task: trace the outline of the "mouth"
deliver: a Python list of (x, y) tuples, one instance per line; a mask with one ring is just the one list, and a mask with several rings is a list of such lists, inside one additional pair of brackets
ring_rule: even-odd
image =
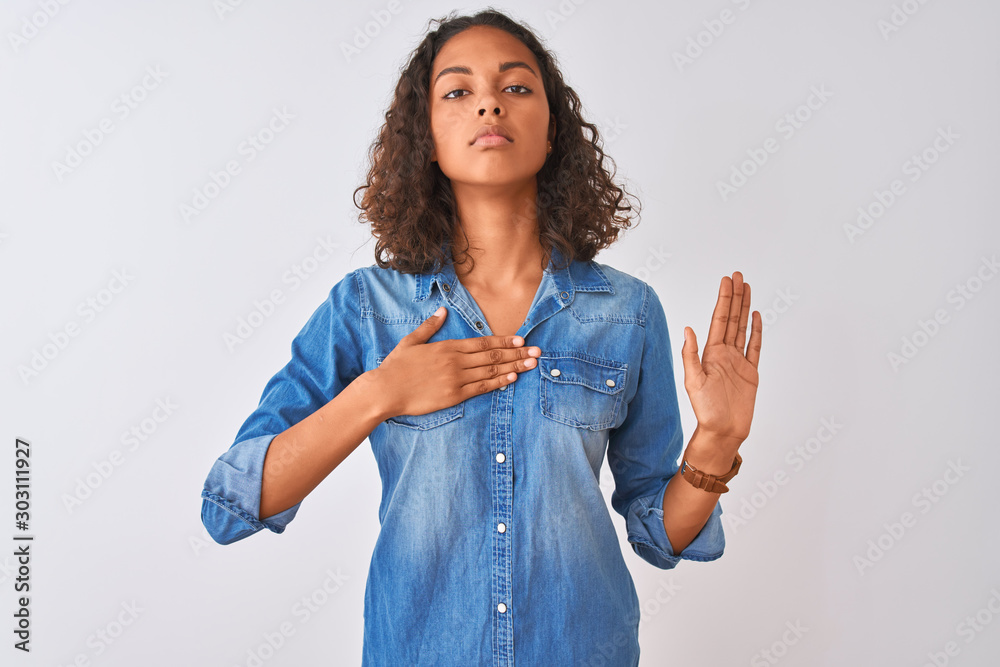
[(511, 141), (504, 137), (497, 135), (484, 135), (475, 140), (473, 145), (482, 146), (499, 146), (512, 143)]
[(472, 145), (480, 145), (495, 146), (514, 142), (509, 133), (503, 126), (496, 124), (491, 125), (483, 125), (477, 132), (473, 140)]

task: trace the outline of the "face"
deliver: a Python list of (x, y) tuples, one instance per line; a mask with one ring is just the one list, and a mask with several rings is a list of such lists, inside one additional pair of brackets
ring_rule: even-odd
[[(541, 77), (541, 71), (530, 49), (506, 31), (482, 26), (474, 26), (454, 36), (445, 43), (433, 62), (430, 85), (430, 124), (434, 148), (431, 159), (437, 161), (442, 171), (452, 182), (471, 185), (517, 185), (529, 180), (533, 183), (547, 156), (547, 141), (554, 141), (556, 120), (550, 113)], [(502, 141), (496, 136), (476, 139), (477, 131), (486, 124), (498, 124), (507, 130), (510, 139)]]

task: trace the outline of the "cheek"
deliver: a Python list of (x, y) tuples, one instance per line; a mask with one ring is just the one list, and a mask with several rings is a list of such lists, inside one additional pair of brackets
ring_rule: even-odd
[(430, 125), (431, 135), (435, 145), (438, 150), (446, 150), (453, 149), (460, 146), (464, 138), (461, 134), (461, 125), (455, 119), (451, 118), (446, 114), (442, 114), (432, 118)]

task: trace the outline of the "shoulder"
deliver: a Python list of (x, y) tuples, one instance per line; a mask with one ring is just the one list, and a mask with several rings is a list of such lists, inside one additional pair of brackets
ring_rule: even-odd
[[(594, 290), (601, 284), (608, 286), (599, 288), (612, 297), (611, 300), (622, 313), (630, 313), (638, 323), (644, 325), (651, 309), (660, 307), (658, 295), (648, 283), (639, 278), (607, 264), (592, 260), (588, 262), (576, 262), (581, 268), (583, 290)], [(576, 282), (576, 274), (573, 281)]]

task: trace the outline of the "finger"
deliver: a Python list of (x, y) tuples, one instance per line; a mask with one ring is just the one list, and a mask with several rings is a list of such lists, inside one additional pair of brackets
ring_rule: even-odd
[(498, 365), (522, 355), (509, 353), (523, 349), (524, 339), (520, 336), (515, 335), (505, 336), (489, 335), (491, 336), (477, 336), (449, 341), (453, 344), (453, 348), (464, 355), (458, 363), (460, 368), (471, 368), (492, 363)]
[(401, 345), (404, 341), (408, 344), (421, 344), (425, 343), (435, 334), (446, 319), (447, 309), (442, 305), (436, 312), (423, 321), (420, 325), (401, 340)]
[(516, 348), (496, 348), (467, 355), (462, 367), (471, 370), (477, 370), (482, 374), (475, 377), (488, 377), (511, 371), (521, 373), (537, 367), (537, 359), (541, 354), (540, 348), (533, 346)]
[(728, 276), (724, 276), (721, 281), (718, 299), (713, 314), (706, 343), (706, 347), (723, 343), (727, 325), (729, 318), (729, 311), (733, 293), (732, 282)]
[(516, 381), (518, 374), (514, 372), (500, 374), (495, 377), (483, 377), (463, 384), (460, 389), (460, 393), (463, 397), (463, 400), (499, 389)]
[(743, 282), (743, 289), (744, 287), (741, 311), (739, 322), (739, 327), (735, 344), (742, 354), (745, 349), (747, 327), (749, 320), (750, 305), (751, 295), (749, 283)]
[(730, 345), (735, 345), (738, 334), (740, 313), (741, 312), (744, 288), (743, 279), (741, 272), (737, 271), (733, 273), (732, 281), (733, 283), (733, 295), (731, 299), (730, 304), (724, 339), (725, 344)]
[(689, 327), (684, 327), (684, 342), (681, 352), (685, 378), (684, 379), (685, 386), (687, 387), (689, 382), (694, 382), (704, 373), (698, 355), (698, 346), (696, 336), (694, 330)]
[(511, 373), (515, 375), (532, 370), (538, 365), (534, 359), (530, 358), (522, 361), (516, 361), (504, 364), (488, 364), (462, 370), (460, 376), (463, 385), (476, 385), (485, 382), (496, 388), (492, 383), (496, 380), (509, 377)]
[(762, 337), (762, 318), (759, 311), (753, 311), (752, 328), (748, 349), (746, 355), (747, 360), (752, 364), (755, 370), (758, 366)]

